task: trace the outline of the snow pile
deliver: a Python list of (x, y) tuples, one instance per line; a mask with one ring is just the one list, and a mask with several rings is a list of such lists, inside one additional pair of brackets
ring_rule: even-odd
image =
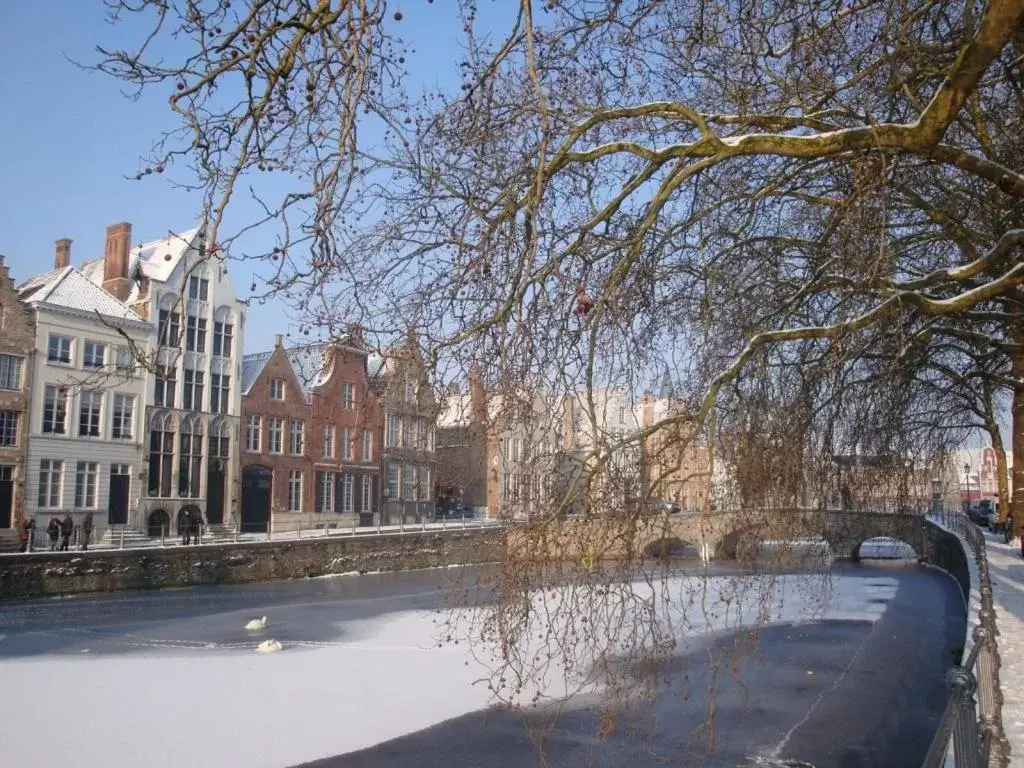
[[(211, 768), (229, 765), (278, 768), (360, 749), (487, 707), (495, 700), (487, 685), (494, 656), (477, 641), (471, 649), (462, 635), (445, 642), (444, 616), (421, 612), (399, 612), (341, 625), (335, 642), (289, 642), (283, 651), (260, 657), (249, 643), (245, 652), (180, 648), (124, 656), (70, 655), (9, 660), (0, 664), (0, 690), (17, 693), (0, 697), (0, 722), (8, 735), (38, 733), (57, 711), (67, 713), (67, 728), (46, 729), (46, 740), (9, 738), (4, 747), (6, 764), (90, 768), (131, 766)], [(745, 625), (830, 618), (876, 620), (886, 608), (881, 598), (895, 594), (897, 581), (884, 577), (870, 579), (808, 574), (769, 577), (686, 577), (620, 586), (635, 589), (638, 601), (672, 602), (670, 631), (681, 640), (680, 652), (708, 632), (731, 631)], [(549, 696), (578, 686), (552, 668), (542, 682)], [(464, 609), (455, 618), (477, 628), (485, 613)], [(618, 602), (612, 598), (588, 617), (595, 621)], [(533, 599), (536, 606), (560, 597), (555, 589)]]

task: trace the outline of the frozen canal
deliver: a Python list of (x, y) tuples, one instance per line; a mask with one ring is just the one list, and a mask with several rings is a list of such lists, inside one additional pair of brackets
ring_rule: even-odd
[[(466, 768), (541, 765), (520, 714), (491, 710), (481, 665), (467, 656), (466, 643), (437, 645), (436, 609), (456, 585), (470, 585), (481, 572), (473, 568), (251, 585), (0, 603), (0, 726), (6, 765), (114, 768), (134, 766), (269, 766)], [(944, 704), (943, 676), (964, 636), (964, 604), (952, 580), (936, 571), (914, 566), (842, 566), (829, 577), (793, 575), (769, 584), (749, 584), (748, 594), (777, 604), (751, 648), (742, 626), (756, 622), (756, 604), (736, 613), (734, 577), (722, 570), (708, 580), (679, 581), (685, 593), (701, 582), (701, 617), (716, 631), (713, 642), (681, 642), (677, 657), (658, 671), (666, 691), (649, 706), (616, 714), (616, 727), (603, 739), (596, 738), (596, 694), (571, 699), (547, 736), (545, 752), (551, 766), (804, 766), (845, 768), (920, 765)], [(694, 732), (714, 702), (714, 740)], [(259, 640), (280, 640), (285, 650), (264, 657), (254, 652)], [(256, 634), (242, 630), (247, 621), (266, 614), (268, 629)], [(730, 605), (732, 620), (706, 608), (714, 601)]]

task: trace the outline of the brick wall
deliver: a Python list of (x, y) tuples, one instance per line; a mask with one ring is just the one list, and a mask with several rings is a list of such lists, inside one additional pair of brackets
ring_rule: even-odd
[(10, 518), (8, 522), (6, 512), (0, 509), (0, 527), (17, 527), (24, 517), (26, 480), (30, 468), (26, 466), (29, 420), (29, 393), (31, 389), (34, 352), (35, 348), (35, 322), (33, 313), (18, 298), (6, 265), (0, 255), (0, 354), (23, 357), (21, 390), (0, 389), (0, 410), (13, 411), (19, 414), (17, 445), (13, 447), (0, 447), (0, 465), (11, 466), (14, 484)]

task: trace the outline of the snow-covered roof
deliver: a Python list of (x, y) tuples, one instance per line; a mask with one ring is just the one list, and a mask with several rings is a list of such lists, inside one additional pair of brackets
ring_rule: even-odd
[(105, 317), (123, 321), (145, 322), (126, 305), (90, 280), (77, 268), (69, 266), (30, 279), (17, 289), (19, 294), (26, 303), (37, 305), (41, 304), (93, 314), (97, 313)]
[[(307, 401), (313, 390), (326, 382), (330, 374), (328, 351), (332, 348), (331, 342), (321, 342), (284, 349), (284, 353), (300, 386)], [(247, 394), (262, 372), (274, 351), (244, 355), (242, 367), (242, 393)], [(341, 339), (338, 343), (355, 349), (348, 339)]]
[[(169, 233), (166, 237), (138, 245), (129, 252), (128, 278), (143, 276), (152, 281), (166, 282), (189, 249), (194, 246), (203, 228), (195, 227), (177, 234)], [(84, 263), (80, 269), (87, 278), (96, 285), (102, 285), (104, 277), (103, 272), (104, 258), (99, 258)], [(126, 300), (130, 305), (138, 296), (138, 284), (133, 280), (133, 286)]]
[(272, 351), (245, 355), (242, 362), (241, 389), (242, 394), (248, 394), (252, 386), (262, 372), (273, 353)]

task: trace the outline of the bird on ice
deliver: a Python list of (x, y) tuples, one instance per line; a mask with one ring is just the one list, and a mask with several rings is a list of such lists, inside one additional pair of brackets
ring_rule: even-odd
[(282, 646), (280, 642), (274, 639), (269, 639), (259, 644), (256, 649), (257, 653), (266, 654), (276, 652), (282, 650)]
[(250, 631), (259, 631), (265, 629), (267, 625), (267, 617), (264, 616), (258, 619), (252, 619), (245, 625), (244, 629)]

